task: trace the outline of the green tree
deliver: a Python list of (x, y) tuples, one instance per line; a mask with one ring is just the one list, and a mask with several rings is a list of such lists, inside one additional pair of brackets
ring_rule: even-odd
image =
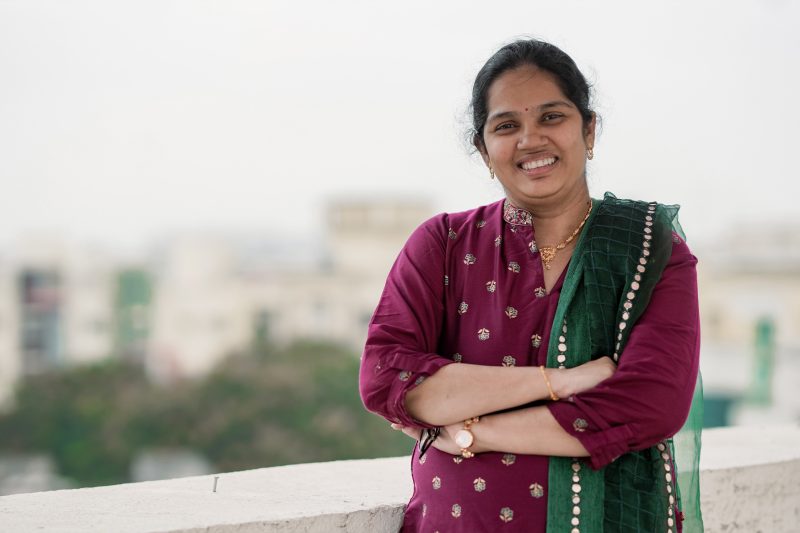
[(137, 402), (151, 388), (140, 368), (115, 362), (79, 367), (65, 372), (44, 374), (30, 377), (19, 387), (14, 411), (0, 419), (0, 449), (19, 452), (47, 452), (53, 457), (62, 475), (78, 480), (82, 485), (97, 485), (117, 482), (127, 479), (128, 467), (134, 451), (126, 439), (125, 424)]
[(154, 447), (189, 447), (202, 453), (213, 462), (219, 472), (306, 462), (409, 454), (413, 443), (405, 436), (390, 429), (385, 421), (365, 411), (358, 396), (358, 360), (351, 352), (330, 343), (302, 341), (280, 350), (261, 345), (246, 353), (228, 357), (206, 378), (158, 387), (148, 382), (141, 369), (117, 361), (29, 378), (19, 388), (15, 411), (0, 418), (0, 450), (45, 452), (53, 455), (61, 474), (72, 478), (84, 486), (128, 481), (129, 462), (138, 451)]

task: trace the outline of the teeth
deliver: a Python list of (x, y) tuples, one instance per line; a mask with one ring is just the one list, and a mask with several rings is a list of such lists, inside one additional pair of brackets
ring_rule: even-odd
[(534, 161), (526, 162), (521, 165), (524, 170), (530, 170), (544, 166), (555, 164), (556, 159), (553, 157), (543, 159)]

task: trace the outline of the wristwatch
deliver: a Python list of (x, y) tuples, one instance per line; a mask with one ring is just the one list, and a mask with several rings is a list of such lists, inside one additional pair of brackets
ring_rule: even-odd
[(471, 447), (474, 442), (474, 436), (471, 430), (471, 426), (479, 421), (479, 417), (474, 417), (464, 421), (464, 425), (462, 429), (458, 430), (454, 436), (454, 440), (461, 450), (462, 457), (467, 458), (472, 458), (476, 454), (468, 449)]

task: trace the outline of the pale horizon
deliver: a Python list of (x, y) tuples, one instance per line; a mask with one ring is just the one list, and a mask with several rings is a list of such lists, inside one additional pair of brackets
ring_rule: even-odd
[(415, 197), (430, 201), (434, 211), (459, 211), (498, 200), (503, 193), (462, 140), (472, 77), (495, 49), (518, 35), (536, 35), (569, 52), (597, 89), (596, 105), (604, 123), (589, 170), (590, 189), (595, 197), (609, 189), (619, 196), (682, 204), (681, 219), (690, 241), (710, 241), (728, 226), (752, 223), (800, 225), (795, 199), (800, 188), (793, 158), (800, 112), (793, 104), (800, 82), (796, 61), (800, 40), (794, 26), (800, 18), (800, 5), (790, 2), (622, 3), (601, 6), (579, 2), (535, 6), (530, 2), (509, 2), (488, 12), (480, 2), (408, 3), (401, 5), (302, 2), (285, 7), (248, 0), (220, 4), (183, 1), (151, 2), (47, 1), (0, 1), (0, 177), (6, 189), (0, 197), (0, 246), (6, 248), (33, 233), (57, 233), (68, 239), (115, 248), (144, 249), (167, 233), (204, 230), (265, 235), (317, 236), (324, 221), (321, 212), (328, 198)]

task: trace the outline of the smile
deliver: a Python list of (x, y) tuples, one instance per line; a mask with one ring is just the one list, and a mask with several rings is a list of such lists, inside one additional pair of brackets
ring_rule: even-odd
[(546, 158), (533, 161), (525, 161), (518, 166), (524, 170), (532, 170), (543, 167), (553, 165), (557, 161), (557, 157), (550, 157)]

